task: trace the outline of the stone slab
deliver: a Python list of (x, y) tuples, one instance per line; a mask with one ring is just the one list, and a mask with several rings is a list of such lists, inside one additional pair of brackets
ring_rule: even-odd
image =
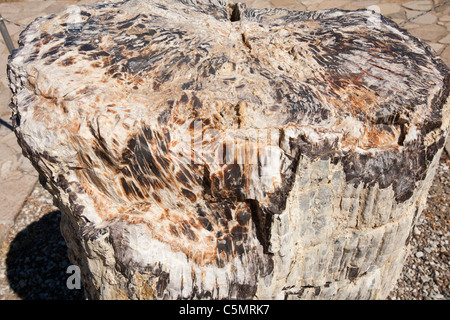
[(441, 53), (444, 47), (444, 45), (439, 43), (429, 43), (430, 46), (439, 54)]
[(445, 61), (447, 65), (450, 65), (450, 47), (448, 46), (447, 46), (440, 55), (444, 61)]
[(408, 9), (419, 11), (423, 11), (430, 10), (433, 6), (433, 5), (432, 1), (424, 0), (426, 1), (411, 1), (403, 4), (403, 8), (404, 7)]
[(11, 228), (13, 224), (11, 223), (4, 223), (0, 222), (0, 245), (1, 245), (3, 241), (6, 237), (10, 228)]
[(390, 15), (400, 12), (402, 9), (400, 5), (396, 3), (379, 3), (381, 4), (376, 4), (378, 5), (380, 9), (382, 14), (387, 16)]
[(445, 27), (434, 24), (430, 25), (427, 25), (421, 26), (417, 28), (408, 30), (412, 35), (417, 37), (425, 41), (436, 41), (440, 39), (448, 33), (447, 29)]
[[(410, 10), (406, 10), (407, 17), (407, 19), (413, 18), (415, 18), (414, 19), (410, 22), (421, 24), (432, 24), (436, 22), (437, 21), (437, 17), (432, 13), (430, 12), (420, 16), (417, 15), (421, 13), (419, 13), (416, 11)], [(416, 18), (413, 17), (417, 16), (417, 18)]]
[(25, 174), (17, 179), (5, 181), (2, 181), (0, 185), (0, 203), (2, 204), (0, 214), (0, 223), (8, 223), (14, 221), (17, 214), (20, 210), (27, 196), (30, 194), (34, 187), (37, 180), (36, 175)]
[(443, 38), (439, 40), (439, 43), (444, 44), (450, 44), (450, 34), (449, 34)]

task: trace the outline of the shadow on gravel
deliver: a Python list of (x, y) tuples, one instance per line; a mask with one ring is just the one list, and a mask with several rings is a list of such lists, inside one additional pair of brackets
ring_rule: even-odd
[(66, 273), (67, 267), (71, 264), (67, 257), (67, 248), (64, 239), (61, 235), (59, 227), (61, 215), (60, 211), (54, 211), (47, 214), (37, 221), (32, 223), (18, 234), (11, 243), (9, 251), (6, 258), (7, 277), (11, 288), (24, 300), (76, 300), (83, 299), (83, 290), (69, 290), (66, 285), (66, 281), (71, 274)]

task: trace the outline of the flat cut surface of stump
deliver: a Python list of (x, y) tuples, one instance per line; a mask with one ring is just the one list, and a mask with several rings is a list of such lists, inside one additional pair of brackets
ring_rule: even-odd
[[(427, 178), (430, 165), (442, 149), (448, 132), (449, 110), (444, 107), (449, 91), (449, 69), (430, 48), (389, 20), (369, 10), (296, 12), (282, 9), (253, 9), (223, 1), (106, 1), (83, 7), (71, 6), (64, 13), (38, 18), (21, 34), (21, 46), (8, 62), (16, 134), (23, 149), (41, 175), (43, 182), (64, 212), (62, 228), (73, 260), (86, 267), (85, 276), (115, 282), (106, 274), (95, 274), (88, 261), (98, 254), (124, 278), (147, 283), (152, 292), (120, 293), (126, 296), (242, 298), (254, 297), (265, 278), (267, 287), (280, 286), (274, 277), (283, 244), (281, 227), (273, 228), (276, 219), (302, 205), (294, 204), (292, 190), (301, 190), (299, 173), (311, 163), (326, 163), (328, 176), (306, 178), (304, 185), (313, 185), (329, 179), (333, 189), (330, 199), (338, 199), (348, 187), (371, 190), (389, 190), (393, 208), (419, 203), (417, 190)], [(373, 228), (395, 219), (389, 215), (378, 220), (357, 218), (356, 229), (365, 223)], [(347, 281), (352, 281), (363, 273), (360, 267), (344, 266)], [(103, 239), (114, 249), (87, 250), (91, 244)], [(349, 230), (341, 216), (333, 220), (339, 230)], [(338, 232), (327, 231), (318, 243), (338, 236)], [(289, 238), (293, 239), (303, 231), (290, 228)], [(146, 274), (157, 276), (159, 280), (150, 284)], [(342, 212), (339, 203), (328, 210)], [(362, 202), (376, 196), (369, 193)], [(81, 233), (81, 238), (67, 239)]]

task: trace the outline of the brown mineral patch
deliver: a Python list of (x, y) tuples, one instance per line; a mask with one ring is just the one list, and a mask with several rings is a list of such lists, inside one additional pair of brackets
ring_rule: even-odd
[(354, 75), (346, 77), (328, 76), (326, 81), (331, 87), (332, 90), (337, 98), (333, 100), (333, 105), (351, 114), (356, 118), (362, 114), (367, 115), (371, 110), (377, 106), (377, 99), (376, 94), (373, 90), (367, 89), (361, 79), (362, 75)]
[(369, 130), (366, 132), (362, 141), (362, 146), (365, 148), (380, 148), (385, 149), (390, 148), (394, 148), (398, 147), (398, 136), (400, 136), (400, 133), (397, 134), (399, 135), (391, 134), (385, 131), (382, 131), (374, 126), (371, 126)]

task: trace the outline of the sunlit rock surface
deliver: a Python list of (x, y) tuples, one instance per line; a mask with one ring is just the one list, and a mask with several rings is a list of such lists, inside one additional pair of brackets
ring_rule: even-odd
[(423, 207), (449, 127), (449, 107), (445, 105), (449, 88), (449, 70), (430, 47), (371, 10), (299, 12), (277, 9), (258, 10), (220, 0), (108, 1), (88, 6), (72, 6), (60, 14), (37, 18), (21, 35), (21, 45), (9, 61), (8, 72), (12, 93), (13, 124), (20, 144), (63, 213), (61, 229), (69, 248), (69, 257), (80, 269), (87, 299), (159, 299), (198, 298), (229, 299), (350, 299), (385, 298), (398, 277), (408, 250), (409, 235)]

